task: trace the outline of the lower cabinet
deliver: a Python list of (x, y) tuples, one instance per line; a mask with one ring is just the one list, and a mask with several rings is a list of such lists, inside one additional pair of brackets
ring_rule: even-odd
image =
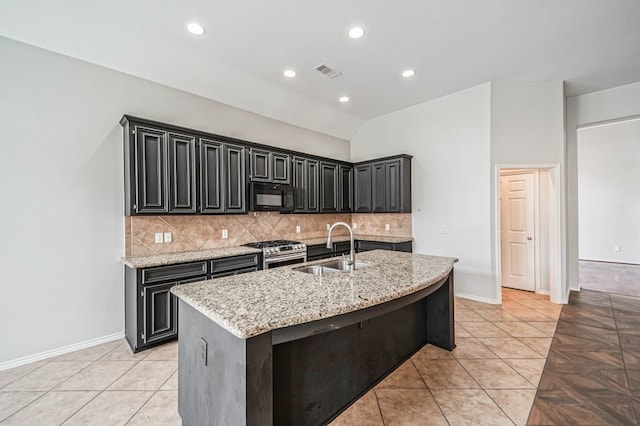
[(211, 260), (136, 269), (125, 267), (125, 336), (132, 350), (138, 352), (177, 338), (178, 334), (178, 307), (177, 298), (169, 291), (173, 286), (242, 273), (257, 271), (260, 265), (258, 253)]
[[(332, 248), (327, 248), (326, 244), (312, 245), (307, 245), (307, 260), (311, 261), (329, 258), (339, 256), (348, 256), (350, 253), (350, 241), (341, 241), (332, 244)], [(355, 248), (356, 252), (361, 252), (379, 249), (406, 252), (412, 252), (412, 241), (408, 241), (399, 243), (391, 243), (375, 241), (354, 240)]]
[(358, 252), (362, 252), (379, 249), (385, 250), (405, 252), (412, 253), (412, 241), (408, 241), (399, 243), (391, 243), (387, 242), (371, 241), (359, 240), (356, 247)]

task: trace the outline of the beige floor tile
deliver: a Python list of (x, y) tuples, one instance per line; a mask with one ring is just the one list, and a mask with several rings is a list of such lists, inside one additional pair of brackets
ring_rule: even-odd
[(454, 327), (455, 329), (455, 336), (456, 338), (473, 337), (469, 332), (464, 329), (459, 323), (455, 323)]
[(53, 391), (47, 393), (12, 416), (5, 420), (4, 425), (33, 425), (44, 426), (53, 425), (58, 426), (83, 406), (95, 397), (99, 393), (94, 391), (65, 391), (63, 392)]
[(509, 336), (506, 332), (495, 326), (489, 321), (483, 320), (484, 321), (468, 322), (459, 322), (467, 331), (475, 337), (479, 338), (486, 337), (507, 337)]
[(432, 393), (436, 401), (442, 410), (445, 416), (451, 425), (467, 425), (471, 426), (480, 425), (493, 425), (497, 426), (506, 425), (513, 425), (513, 423), (487, 394), (484, 390), (464, 389), (434, 389)]
[(108, 388), (110, 390), (158, 390), (177, 369), (177, 363), (174, 361), (147, 361), (145, 360), (138, 363)]
[(509, 310), (522, 309), (526, 307), (520, 303), (519, 302), (519, 301), (508, 299), (503, 299), (502, 304), (500, 305), (502, 310)]
[(132, 360), (139, 361), (146, 358), (149, 355), (150, 351), (144, 351), (136, 353), (133, 353), (129, 346), (127, 342), (124, 342), (112, 351), (103, 356), (100, 360), (110, 360), (115, 361), (119, 360), (123, 361), (128, 360)]
[(479, 388), (478, 384), (460, 364), (456, 359), (414, 359), (414, 363), (418, 371), (425, 382), (430, 389), (439, 388)]
[(504, 312), (508, 313), (508, 314), (513, 316), (522, 321), (548, 321), (550, 318), (540, 313), (528, 308), (523, 307), (522, 309), (504, 309)]
[(178, 390), (178, 377), (179, 373), (177, 370), (162, 386), (160, 389), (161, 390), (167, 391), (172, 390)]
[(124, 425), (149, 399), (154, 393), (150, 391), (105, 391), (100, 394), (71, 417), (64, 424), (65, 426), (78, 425), (87, 425), (100, 423), (106, 425)]
[(468, 309), (456, 309), (454, 312), (455, 321), (483, 321), (483, 318), (473, 311), (474, 310)]
[(170, 342), (152, 349), (145, 359), (147, 361), (151, 360), (170, 361), (172, 360), (177, 361), (178, 359), (178, 342), (176, 341), (174, 342)]
[(399, 425), (448, 425), (447, 421), (441, 412), (430, 393), (428, 389), (378, 389), (376, 393), (381, 413), (386, 426)]
[(420, 358), (425, 359), (443, 359), (441, 358), (449, 359), (453, 358), (452, 352), (432, 345), (428, 344), (423, 346), (420, 350), (413, 355), (412, 359)]
[(521, 321), (514, 321), (512, 322), (494, 322), (494, 325), (505, 331), (514, 337), (548, 337), (548, 333), (531, 326)]
[(495, 321), (517, 321), (518, 319), (513, 316), (509, 314), (504, 310), (476, 310), (475, 312), (486, 320), (494, 322)]
[(47, 363), (44, 361), (39, 361), (2, 371), (0, 371), (0, 389), (12, 382), (45, 365)]
[(550, 309), (535, 309), (537, 313), (538, 312), (542, 314), (552, 320), (556, 321), (560, 318), (561, 311), (558, 310), (558, 311)]
[(468, 299), (459, 298), (455, 308), (470, 309), (500, 309), (500, 305), (496, 304), (490, 304), (476, 301)]
[(546, 357), (548, 354), (553, 338), (549, 337), (520, 337), (519, 340), (539, 353), (543, 356)]
[(70, 377), (89, 365), (91, 362), (50, 362), (6, 386), (3, 390), (18, 391), (46, 391), (51, 390)]
[(507, 288), (503, 289), (503, 295), (508, 295), (509, 298), (516, 300), (536, 300), (536, 296), (535, 293), (522, 290), (510, 289), (505, 289)]
[(351, 426), (355, 425), (362, 426), (383, 426), (384, 424), (380, 412), (377, 400), (374, 391), (370, 391), (358, 400), (331, 423), (332, 426)]
[(456, 358), (497, 358), (497, 356), (479, 341), (481, 340), (474, 338), (462, 338), (456, 340), (456, 348), (450, 353)]
[(505, 338), (484, 338), (480, 341), (500, 358), (543, 358), (543, 356), (515, 338), (511, 337)]
[(177, 404), (178, 395), (177, 391), (158, 391), (135, 415), (126, 426), (135, 426), (160, 425), (167, 426), (174, 425), (178, 426), (182, 425), (182, 421), (178, 411), (178, 402)]
[(134, 361), (96, 361), (87, 367), (71, 377), (59, 385), (55, 390), (104, 390), (134, 366), (137, 363)]
[(529, 382), (506, 363), (499, 359), (488, 360), (462, 359), (459, 361), (472, 377), (484, 388), (490, 388), (494, 389), (499, 388), (534, 388)]
[(376, 389), (381, 389), (406, 388), (404, 389), (426, 388), (426, 386), (411, 360), (408, 360), (401, 365), (376, 386)]
[(526, 425), (535, 396), (537, 390), (510, 389), (506, 390), (488, 389), (486, 392), (517, 426), (522, 426)]
[(543, 321), (541, 322), (527, 322), (527, 324), (532, 326), (548, 334), (549, 337), (553, 337), (554, 333), (555, 335), (555, 330), (557, 326), (557, 322), (555, 321)]
[(55, 362), (62, 361), (96, 361), (122, 344), (123, 340), (121, 339), (114, 341), (105, 343), (79, 350), (55, 357), (50, 360)]
[(0, 392), (0, 422), (24, 407), (44, 394), (44, 392)]
[(546, 361), (543, 357), (536, 359), (503, 359), (508, 364), (531, 383), (537, 387), (539, 383)]

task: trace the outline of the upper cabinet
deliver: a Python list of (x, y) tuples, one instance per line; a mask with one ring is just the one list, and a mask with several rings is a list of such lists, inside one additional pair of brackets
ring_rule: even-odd
[(352, 212), (353, 210), (353, 171), (353, 167), (344, 165), (340, 165), (339, 168), (338, 197), (338, 212)]
[(317, 160), (294, 156), (292, 160), (292, 184), (294, 191), (294, 213), (300, 213), (319, 212), (319, 163)]
[(200, 143), (200, 213), (246, 213), (245, 188), (245, 148), (237, 145), (201, 138)]
[(250, 158), (250, 181), (275, 183), (282, 184), (291, 184), (290, 169), (290, 157), (288, 154), (273, 152), (256, 148), (252, 148)]
[(367, 162), (359, 163), (354, 166), (354, 212), (383, 212), (387, 213), (400, 212), (411, 212), (411, 156), (401, 155)]
[(338, 210), (339, 181), (338, 172), (338, 165), (334, 163), (329, 163), (324, 161), (320, 163), (320, 212), (337, 212)]

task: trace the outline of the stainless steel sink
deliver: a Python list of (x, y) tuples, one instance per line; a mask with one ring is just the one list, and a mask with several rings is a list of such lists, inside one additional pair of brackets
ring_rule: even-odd
[(312, 265), (308, 266), (293, 268), (293, 270), (306, 273), (312, 274), (317, 276), (321, 276), (325, 274), (329, 274), (332, 273), (339, 272), (339, 270), (334, 268), (325, 267), (324, 265)]
[(320, 266), (327, 268), (335, 269), (340, 271), (347, 270), (351, 271), (360, 269), (368, 267), (374, 265), (367, 262), (356, 261), (354, 265), (349, 265), (349, 260), (342, 259), (340, 260), (334, 260), (320, 264)]

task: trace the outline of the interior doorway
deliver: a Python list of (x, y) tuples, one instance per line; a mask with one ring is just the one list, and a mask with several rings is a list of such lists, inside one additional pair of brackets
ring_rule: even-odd
[(560, 300), (557, 293), (560, 280), (561, 251), (560, 228), (560, 209), (561, 203), (559, 191), (559, 165), (521, 167), (497, 166), (497, 206), (496, 247), (498, 286), (498, 292), (503, 287), (514, 288), (551, 296), (553, 302)]

